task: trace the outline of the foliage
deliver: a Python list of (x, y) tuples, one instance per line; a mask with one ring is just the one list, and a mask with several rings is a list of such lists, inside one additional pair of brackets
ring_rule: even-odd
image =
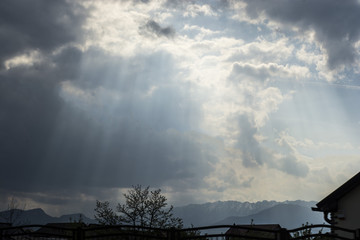
[(118, 204), (116, 209), (118, 214), (115, 214), (113, 210), (109, 208), (109, 202), (101, 202), (97, 201), (95, 211), (96, 213), (95, 218), (102, 224), (108, 225), (121, 224), (130, 224), (135, 226), (139, 226), (163, 228), (168, 228), (172, 227), (177, 228), (182, 228), (183, 224), (182, 219), (173, 216), (173, 206), (167, 207), (166, 197), (162, 195), (160, 189), (150, 191), (149, 186), (143, 189), (141, 185), (136, 185), (125, 194), (124, 193), (125, 200), (125, 204)]
[(118, 216), (114, 213), (114, 212), (109, 206), (109, 202), (105, 201), (106, 202), (101, 202), (97, 200), (96, 203), (96, 208), (94, 209), (96, 213), (94, 216), (97, 221), (101, 224), (106, 225), (113, 225), (118, 224), (119, 220)]
[(315, 234), (318, 234), (318, 236), (311, 236), (309, 235), (313, 235), (316, 233), (312, 233), (311, 225), (307, 222), (306, 224), (302, 224), (302, 227), (310, 227), (293, 233), (292, 237), (295, 238), (301, 237), (302, 240), (328, 240), (333, 239), (331, 236), (325, 233), (323, 233), (323, 229), (321, 229)]

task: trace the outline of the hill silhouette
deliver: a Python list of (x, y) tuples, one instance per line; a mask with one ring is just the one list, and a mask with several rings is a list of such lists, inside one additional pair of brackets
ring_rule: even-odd
[(248, 224), (252, 223), (257, 224), (280, 224), (281, 226), (289, 229), (301, 227), (301, 225), (306, 223), (313, 224), (323, 224), (324, 220), (321, 214), (316, 214), (309, 208), (302, 206), (291, 204), (280, 204), (251, 215), (240, 217), (236, 216), (228, 217), (214, 224), (218, 225), (243, 224)]
[(58, 223), (74, 221), (78, 221), (81, 215), (83, 222), (88, 224), (91, 223), (96, 223), (96, 220), (92, 219), (89, 218), (80, 213), (73, 214), (63, 215), (59, 217), (53, 217), (47, 214), (40, 208), (35, 208), (37, 209), (25, 210), (16, 209), (12, 210), (8, 210), (0, 212), (0, 222), (6, 222), (6, 221), (11, 213), (10, 211), (13, 211), (13, 215), (15, 216), (15, 220), (14, 225), (40, 224), (41, 225), (49, 223)]

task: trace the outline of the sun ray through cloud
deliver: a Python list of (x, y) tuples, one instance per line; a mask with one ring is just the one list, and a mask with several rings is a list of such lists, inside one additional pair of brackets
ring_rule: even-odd
[(94, 203), (97, 199), (118, 201), (132, 185), (141, 184), (161, 189), (172, 204), (179, 205), (225, 200), (253, 201), (268, 200), (317, 200), (326, 195), (327, 191), (356, 173), (360, 162), (360, 113), (356, 110), (359, 99), (359, 62), (360, 32), (357, 24), (360, 14), (360, 3), (354, 0), (342, 2), (335, 0), (302, 1), (276, 0), (271, 2), (254, 0), (224, 1), (131, 0), (117, 1), (56, 1), (35, 0), (31, 3), (24, 1), (5, 1), (0, 4), (0, 41), (3, 45), (0, 56), (0, 156), (3, 172), (0, 176), (0, 200), (14, 196), (27, 202), (32, 207), (40, 207), (56, 215), (72, 210), (92, 214)]

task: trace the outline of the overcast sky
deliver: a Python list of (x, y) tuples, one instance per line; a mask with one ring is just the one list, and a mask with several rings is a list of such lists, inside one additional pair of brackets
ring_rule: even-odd
[(177, 206), (196, 203), (230, 200), (244, 201), (279, 200), (320, 200), (359, 171), (360, 161), (360, 58), (360, 3), (356, 0), (274, 0), (270, 1), (250, 0), (208, 0), (204, 1), (164, 0), (91, 1), (2, 0), (0, 6), (0, 209), (6, 209), (7, 201), (13, 197), (26, 204), (26, 208), (40, 207), (54, 216), (81, 211), (92, 218), (96, 200), (107, 200), (114, 204), (122, 201), (122, 195), (130, 186), (138, 184), (162, 189), (170, 204)]

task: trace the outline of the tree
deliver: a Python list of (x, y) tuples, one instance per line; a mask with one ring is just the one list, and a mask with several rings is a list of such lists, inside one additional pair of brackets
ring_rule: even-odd
[(0, 217), (7, 223), (13, 226), (16, 225), (21, 225), (23, 222), (20, 220), (24, 210), (26, 206), (26, 204), (23, 205), (23, 207), (20, 207), (20, 205), (17, 200), (13, 196), (8, 204), (7, 209)]
[(94, 209), (96, 213), (94, 216), (97, 221), (101, 224), (106, 225), (114, 225), (118, 223), (118, 217), (110, 207), (109, 209), (109, 202), (105, 201), (106, 202), (101, 202), (97, 200), (96, 203), (96, 208)]
[(104, 203), (97, 201), (97, 206), (95, 209), (96, 214), (95, 217), (101, 224), (130, 224), (136, 226), (140, 226), (164, 228), (168, 228), (172, 227), (179, 228), (183, 227), (182, 219), (173, 216), (173, 206), (167, 207), (166, 197), (162, 195), (160, 189), (150, 191), (150, 187), (142, 188), (142, 185), (136, 185), (125, 194), (124, 193), (125, 200), (125, 204), (118, 204), (116, 208), (118, 215), (113, 212), (109, 207), (109, 203), (104, 201)]

